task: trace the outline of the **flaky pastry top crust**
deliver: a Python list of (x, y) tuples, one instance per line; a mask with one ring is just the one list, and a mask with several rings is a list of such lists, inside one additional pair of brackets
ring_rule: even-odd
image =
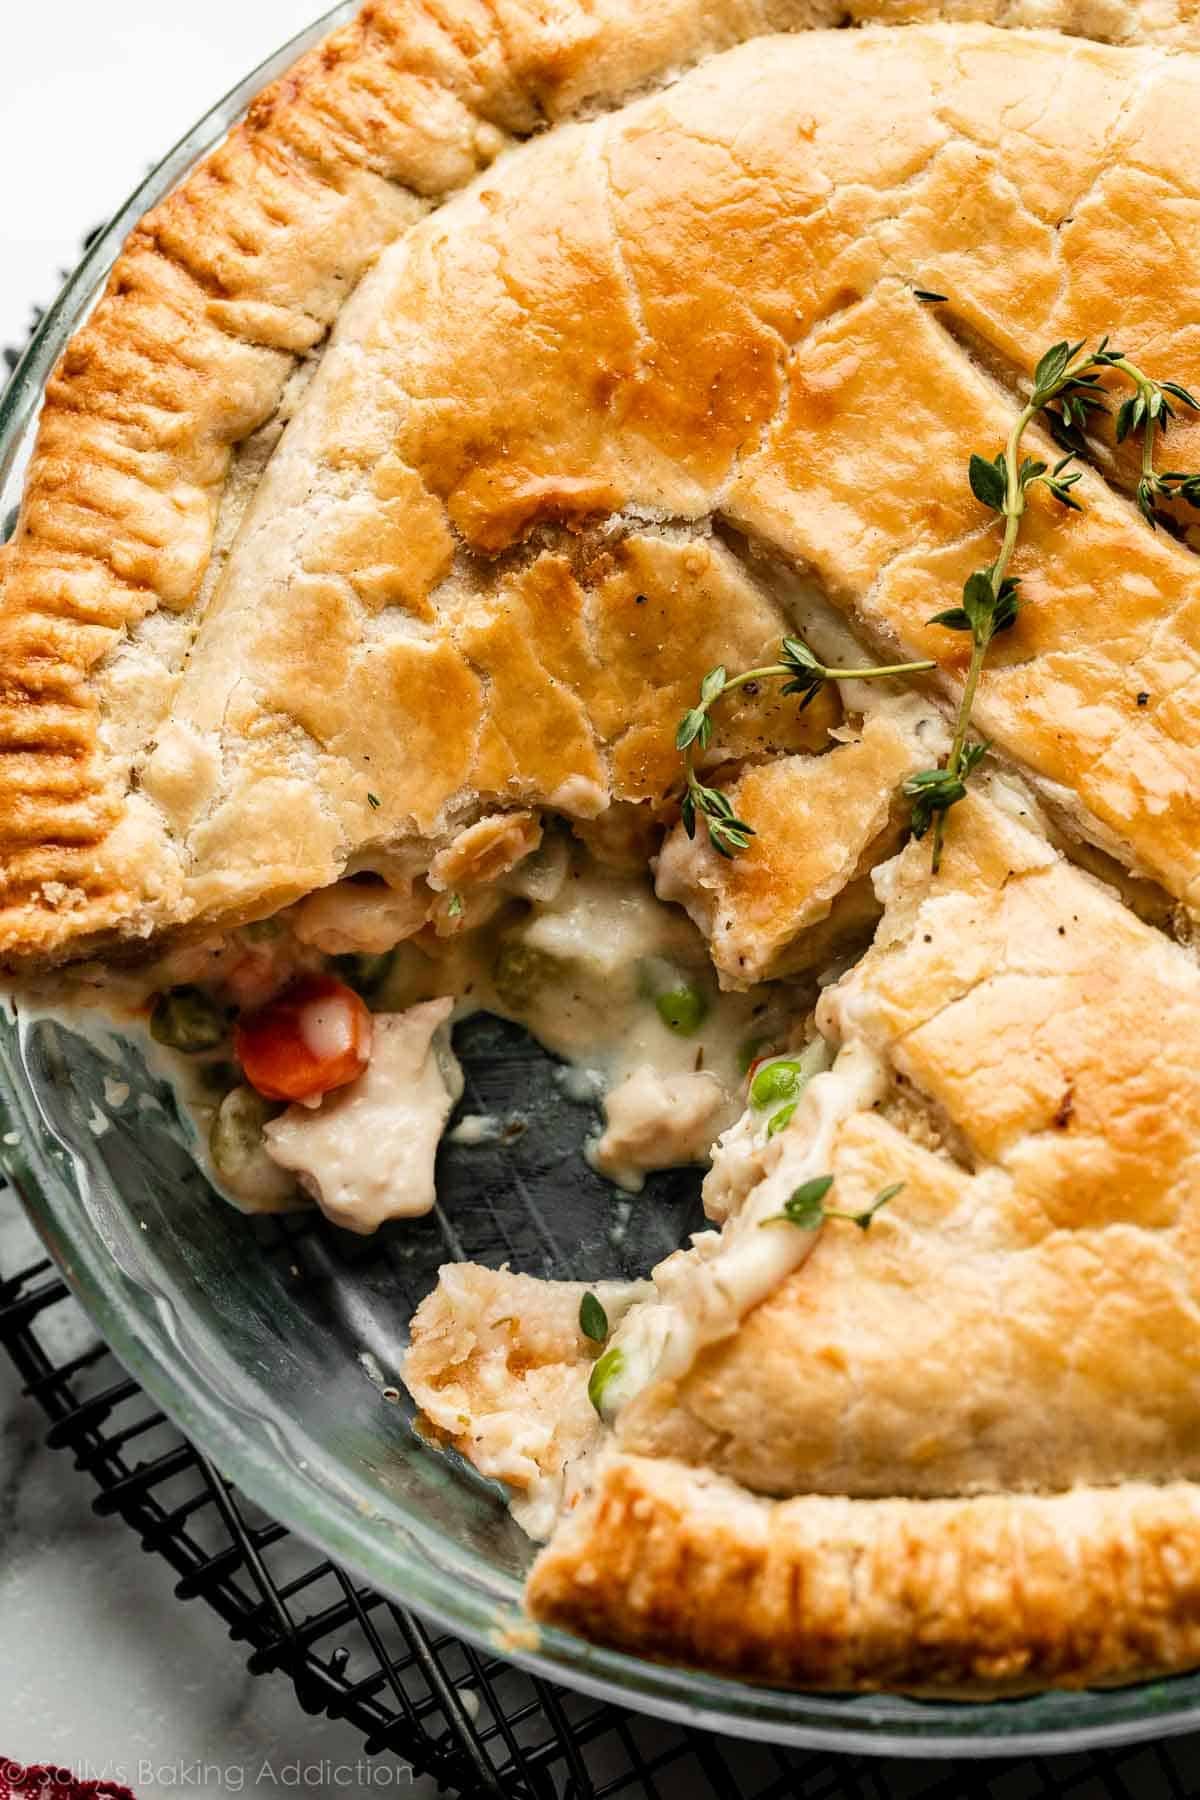
[[(1045, 340), (1107, 329), (1115, 290), (1128, 350), (1200, 380), (1190, 269), (1162, 222), (1185, 217), (1199, 87), (1191, 11), (1111, 6), (946, 10), (1117, 38), (1122, 48), (967, 24), (767, 37), (825, 22), (814, 3), (677, 0), (631, 22), (622, 0), (545, 8), (512, 0), (372, 4), (260, 98), (227, 142), (140, 225), (51, 383), (21, 520), (1, 563), (3, 955), (34, 960), (74, 953), (98, 938), (263, 913), (400, 839), (428, 840), (496, 805), (546, 803), (586, 819), (616, 799), (661, 801), (668, 770), (660, 740), (694, 671), (686, 642), (711, 611), (732, 643), (752, 572), (708, 531), (726, 523), (812, 569), (835, 601), (880, 641), (938, 653), (952, 687), (956, 656), (922, 621), (977, 557), (980, 525), (958, 473), (969, 450), (999, 439), (1014, 407), (1011, 384)], [(984, 678), (978, 721), (1074, 823), (1186, 900), (1198, 879), (1191, 551), (1144, 528), (1125, 498), (1130, 468), (1120, 457), (1080, 488), (1087, 512), (1064, 519), (1035, 503), (1017, 561), (1031, 605)], [(699, 586), (687, 557), (717, 558), (731, 592), (659, 618), (672, 676), (654, 689), (619, 608), (639, 598), (637, 559), (657, 559), (661, 587)], [(913, 298), (914, 283), (954, 295), (937, 317)], [(477, 172), (547, 118), (557, 127)], [(669, 84), (609, 115), (633, 90)], [(306, 395), (300, 386), (337, 321)]]
[[(887, 871), (888, 903), (872, 949), (823, 999), (817, 1015), (835, 1045), (867, 1044), (886, 1064), (890, 1086), (880, 1106), (843, 1123), (831, 1150), (832, 1206), (853, 1215), (894, 1182), (905, 1186), (865, 1233), (843, 1219), (826, 1224), (810, 1256), (728, 1336), (704, 1350), (680, 1380), (652, 1385), (620, 1414), (623, 1447), (713, 1468), (764, 1494), (944, 1495), (1200, 1475), (1200, 972), (1191, 956), (1125, 909), (1104, 885), (1063, 861), (1036, 831), (983, 797), (970, 798), (937, 877), (930, 879), (928, 846), (913, 842)], [(787, 1129), (764, 1152), (786, 1155)]]
[[(265, 912), (408, 840), (433, 859), (472, 818), (546, 805), (587, 821), (618, 801), (662, 810), (677, 773), (669, 730), (708, 665), (759, 661), (789, 619), (757, 550), (805, 570), (869, 639), (942, 663), (930, 696), (952, 698), (962, 658), (927, 621), (979, 561), (985, 528), (961, 478), (968, 454), (1002, 440), (1038, 349), (1111, 329), (1156, 372), (1200, 384), (1193, 218), (1200, 80), (1194, 7), (1128, 3), (852, 6), (875, 30), (843, 32), (820, 0), (378, 0), (259, 97), (229, 139), (140, 224), (50, 383), (17, 534), (0, 555), (0, 956), (52, 961), (107, 940)], [(670, 1395), (649, 1393), (624, 1422), (621, 1453), (534, 1572), (533, 1609), (618, 1643), (772, 1681), (948, 1688), (1127, 1678), (1200, 1659), (1196, 1488), (1134, 1481), (1193, 1471), (1196, 1043), (1193, 966), (1046, 851), (1028, 857), (972, 804), (955, 813), (942, 897), (893, 900), (892, 924), (836, 1002), (919, 1094), (930, 1142), (914, 1142), (912, 1114), (856, 1119), (837, 1143), (838, 1181), (855, 1196), (902, 1176), (906, 1193), (868, 1238), (828, 1228), (813, 1258)], [(1188, 904), (1200, 887), (1199, 630), (1193, 549), (1145, 527), (1130, 504), (1131, 463), (1098, 447), (1075, 517), (1033, 500), (1016, 562), (1027, 606), (988, 664), (975, 717), (1066, 821)], [(722, 743), (735, 758), (815, 750), (840, 718), (832, 696), (802, 718), (759, 695), (722, 718)], [(747, 862), (743, 898), (765, 966), (812, 895)], [(779, 782), (815, 780), (800, 758), (743, 776), (768, 814)], [(961, 1491), (1080, 1480), (1122, 1485), (1029, 1496)], [(765, 1494), (857, 1487), (773, 1503), (687, 1465), (722, 1467)], [(979, 1382), (966, 1393), (948, 1336), (977, 1345)], [(1179, 464), (1200, 463), (1200, 430), (1177, 433)], [(940, 1396), (938, 1435), (917, 1430), (932, 1384)], [(890, 823), (865, 805), (856, 845)], [(880, 1327), (864, 1345), (847, 1295)], [(935, 313), (913, 289), (951, 295)]]
[(946, 1697), (1013, 1694), (1048, 1687), (1094, 1686), (1176, 1672), (1200, 1661), (1200, 1488), (1190, 1483), (1087, 1488), (1052, 1495), (997, 1495), (939, 1500), (860, 1500), (807, 1495), (773, 1503), (678, 1461), (616, 1455), (599, 1472), (593, 1493), (564, 1522), (531, 1571), (527, 1595), (534, 1616), (634, 1652), (769, 1684), (842, 1691), (892, 1689)]

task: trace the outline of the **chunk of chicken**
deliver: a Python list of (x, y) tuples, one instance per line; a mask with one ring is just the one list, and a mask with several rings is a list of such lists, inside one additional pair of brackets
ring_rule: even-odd
[(714, 1139), (729, 1120), (731, 1102), (722, 1083), (708, 1072), (687, 1072), (663, 1075), (647, 1063), (636, 1068), (605, 1097), (605, 1131), (589, 1148), (589, 1160), (597, 1171), (629, 1191), (640, 1191), (647, 1171), (706, 1161)]
[(372, 1232), (386, 1219), (422, 1216), (435, 1204), (434, 1165), (438, 1142), (453, 1105), (462, 1092), (462, 1071), (450, 1050), (444, 1029), (453, 1007), (452, 999), (442, 998), (419, 1004), (400, 1014), (379, 1014), (374, 1017), (371, 1059), (364, 1073), (349, 1085), (327, 1094), (317, 1109), (294, 1105), (263, 1129), (267, 1153), (284, 1169), (293, 1170), (332, 1222), (364, 1235)]
[(379, 954), (391, 950), (396, 944), (416, 934), (426, 921), (432, 897), (423, 882), (394, 886), (381, 880), (368, 882), (342, 880), (311, 895), (295, 908), (291, 917), (292, 931), (298, 941), (329, 955), (360, 953)]

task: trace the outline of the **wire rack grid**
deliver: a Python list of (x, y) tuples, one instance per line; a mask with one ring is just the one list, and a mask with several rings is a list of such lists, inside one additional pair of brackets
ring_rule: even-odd
[(0, 1278), (0, 1342), (48, 1422), (47, 1440), (96, 1485), (95, 1511), (120, 1517), (175, 1572), (178, 1599), (202, 1599), (219, 1614), (254, 1674), (281, 1673), (292, 1682), (298, 1703), (308, 1712), (347, 1720), (362, 1732), (367, 1754), (391, 1754), (456, 1793), (600, 1800), (608, 1795), (658, 1795), (668, 1774), (671, 1792), (699, 1796), (876, 1795), (885, 1791), (861, 1768), (836, 1774), (830, 1761), (757, 1746), (734, 1745), (592, 1702), (550, 1686), (429, 1627), (397, 1604), (363, 1586), (258, 1511), (156, 1408), (98, 1341), (58, 1362), (48, 1344), (52, 1315), (76, 1305), (49, 1260)]

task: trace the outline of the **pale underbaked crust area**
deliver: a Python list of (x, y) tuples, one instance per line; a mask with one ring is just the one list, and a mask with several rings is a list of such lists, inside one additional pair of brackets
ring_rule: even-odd
[[(851, 9), (886, 24), (928, 16), (1058, 28), (1127, 47), (939, 29), (748, 41), (839, 21), (831, 9), (792, 0), (677, 0), (650, 10), (617, 0), (391, 0), (365, 10), (255, 103), (244, 125), (139, 227), (51, 383), (17, 534), (0, 556), (0, 955), (17, 962), (61, 959), (107, 939), (263, 913), (409, 837), (430, 847), (498, 800), (595, 817), (616, 800), (660, 806), (676, 773), (667, 727), (712, 661), (757, 659), (787, 615), (712, 519), (813, 571), (831, 601), (881, 644), (946, 657), (923, 620), (979, 559), (979, 525), (960, 475), (969, 451), (1002, 438), (1029, 355), (1057, 336), (1098, 336), (1120, 293), (1122, 337), (1186, 383), (1200, 383), (1190, 190), (1200, 98), (1192, 9), (1118, 5)], [(537, 1565), (530, 1592), (537, 1613), (643, 1652), (803, 1685), (963, 1689), (1125, 1679), (1198, 1661), (1196, 1489), (1185, 1484), (935, 1499), (757, 1498), (685, 1465), (708, 1460), (767, 1490), (845, 1482), (836, 1448), (820, 1466), (852, 1350), (845, 1295), (864, 1275), (832, 1232), (809, 1273), (828, 1381), (785, 1395), (796, 1431), (773, 1469), (722, 1413), (723, 1382), (755, 1373), (699, 1363), (680, 1409), (632, 1412), (621, 1454)], [(1082, 1252), (1094, 1274), (1124, 1231), (1154, 1293), (1141, 1359), (1114, 1388), (1101, 1364), (1063, 1388), (1060, 1428), (1090, 1426), (1071, 1480), (1193, 1468), (1184, 1398), (1193, 1363), (1167, 1354), (1191, 1319), (1190, 1169), (1171, 1132), (1196, 1129), (1175, 1069), (1126, 1110), (1131, 1142), (1086, 1122), (1129, 1096), (1083, 1013), (1119, 1001), (1133, 1041), (1181, 1005), (1167, 972), (1143, 1009), (1104, 985), (1104, 959), (1067, 970), (1082, 1027), (1048, 1043), (1012, 1113), (953, 1090), (954, 1044), (912, 1075), (959, 1130), (956, 1103), (993, 1136), (975, 1146), (1003, 1175), (981, 1200), (958, 1169), (938, 1187), (909, 1146), (911, 1193), (939, 1225), (959, 1211), (1029, 1257), (1045, 1336), (995, 1375), (1037, 1393), (1041, 1357), (1087, 1336), (1066, 1305), (1114, 1306), (1114, 1344), (1135, 1324), (1086, 1274), (1059, 1294), (1055, 1209), (1091, 1208), (1106, 1244)], [(1018, 565), (1031, 606), (984, 679), (977, 722), (1075, 827), (1187, 903), (1200, 885), (1196, 597), (1193, 553), (1136, 520), (1121, 459), (1084, 479), (1079, 519), (1034, 504)], [(731, 752), (805, 750), (835, 720), (816, 711), (800, 726), (764, 700), (725, 721)], [(911, 1402), (876, 1371), (878, 1469), (912, 1463)], [(882, 982), (875, 1026), (917, 1059), (957, 997), (928, 1017)], [(948, 1395), (947, 1442), (926, 1453), (969, 1487), (977, 1419), (955, 1419)], [(787, 1286), (753, 1324), (790, 1364), (798, 1294)], [(903, 1338), (915, 1263), (899, 1257), (874, 1296)], [(982, 1328), (968, 1255), (942, 1272), (963, 1331)], [(1096, 928), (1116, 965), (1150, 955), (1130, 920)], [(748, 858), (744, 877), (776, 919), (780, 877)], [(1000, 931), (1014, 930), (1007, 879), (979, 887)], [(1162, 1401), (1142, 1442), (1130, 1397), (1140, 1381)], [(1042, 1134), (1054, 1153), (1010, 1168), (1004, 1151)], [(1018, 1443), (993, 1443), (992, 1479), (1009, 1479), (1021, 1456)], [(476, 183), (478, 172), (547, 122), (558, 126)], [(945, 318), (921, 309), (913, 284), (954, 294)], [(1200, 462), (1196, 429), (1178, 434), (1180, 465)], [(899, 1208), (869, 1247), (915, 1228)], [(903, 430), (879, 432), (880, 392)], [(716, 1358), (754, 1357), (746, 1333)], [(921, 995), (947, 973), (922, 965)], [(1054, 1133), (1082, 1143), (1078, 1168)]]

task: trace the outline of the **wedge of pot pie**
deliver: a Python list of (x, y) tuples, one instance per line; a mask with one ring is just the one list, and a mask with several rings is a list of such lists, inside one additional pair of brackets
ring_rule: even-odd
[(169, 1052), (220, 1189), (253, 1210), (312, 1203), (364, 1235), (434, 1205), (438, 1139), (463, 1088), (450, 1028), (479, 1008), (523, 1024), (603, 1106), (584, 1153), (630, 1192), (657, 1168), (698, 1163), (712, 1225), (638, 1283), (543, 1283), (530, 1272), (454, 1266), (414, 1317), (406, 1377), (432, 1432), (505, 1486), (543, 1549), (528, 1586), (533, 1615), (635, 1650), (776, 1683), (960, 1693), (1132, 1679), (1200, 1664), (1193, 1175), (1200, 992), (1192, 941), (1200, 884), (1200, 629), (1192, 536), (1200, 511), (1195, 154), (1200, 43), (1188, 11), (1118, 0), (851, 7), (807, 1), (379, 0), (299, 62), (135, 232), (49, 384), (22, 508), (0, 565), (0, 957), (28, 1003), (62, 991), (142, 1022)]

